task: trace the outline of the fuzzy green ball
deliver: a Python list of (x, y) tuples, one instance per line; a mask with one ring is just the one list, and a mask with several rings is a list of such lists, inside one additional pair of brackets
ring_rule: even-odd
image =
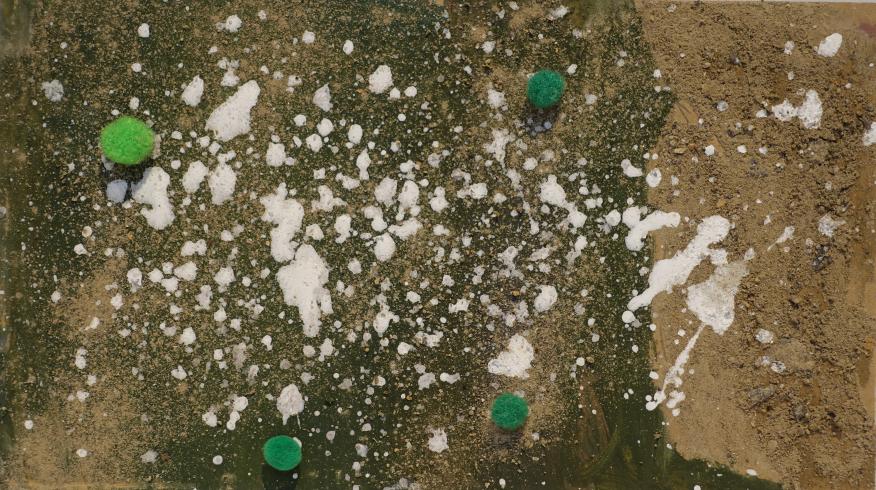
[(529, 79), (527, 87), (527, 95), (528, 99), (532, 105), (538, 108), (543, 109), (551, 107), (557, 104), (562, 96), (565, 88), (565, 82), (561, 74), (555, 71), (549, 70), (540, 70)]
[(491, 416), (492, 421), (499, 427), (505, 430), (516, 430), (523, 426), (529, 413), (528, 404), (524, 399), (511, 393), (506, 392), (497, 397), (492, 405)]
[(106, 157), (113, 162), (125, 165), (136, 165), (145, 160), (153, 152), (154, 138), (154, 132), (141, 120), (130, 116), (123, 116), (104, 127), (100, 136), (100, 145)]
[(266, 463), (276, 470), (283, 471), (288, 471), (298, 466), (302, 459), (301, 445), (294, 439), (285, 435), (274, 436), (267, 440), (263, 446), (263, 455)]

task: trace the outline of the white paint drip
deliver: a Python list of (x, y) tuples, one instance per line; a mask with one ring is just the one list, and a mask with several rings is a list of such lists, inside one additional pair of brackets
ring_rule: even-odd
[(211, 192), (211, 200), (212, 204), (217, 205), (221, 204), (229, 200), (233, 195), (236, 185), (236, 174), (230, 165), (224, 163), (219, 163), (208, 176), (208, 186)]
[[(664, 379), (661, 389), (654, 394), (651, 400), (646, 403), (646, 409), (651, 412), (658, 407), (662, 402), (666, 400), (666, 390), (671, 385), (679, 388), (683, 382), (680, 375), (684, 373), (684, 367), (689, 359), (690, 353), (697, 341), (705, 325), (701, 325), (690, 339), (683, 350), (677, 357), (673, 365), (668, 371)], [(677, 391), (673, 390), (669, 395), (673, 397), (671, 409), (675, 406), (679, 397)]]
[(643, 171), (639, 168), (634, 166), (629, 159), (625, 159), (621, 161), (621, 165), (624, 175), (631, 178), (640, 177), (643, 175)]
[(545, 181), (540, 186), (540, 192), (539, 197), (542, 202), (564, 209), (569, 213), (565, 222), (576, 228), (583, 226), (586, 221), (586, 215), (579, 211), (575, 203), (567, 200), (566, 193), (562, 186), (558, 183), (555, 175), (549, 175)]
[(388, 65), (379, 65), (369, 77), (369, 89), (372, 93), (379, 94), (384, 92), (393, 85), (393, 81), (391, 69)]
[(679, 389), (683, 383), (684, 368), (698, 339), (704, 328), (708, 326), (719, 335), (723, 335), (734, 321), (735, 298), (740, 282), (748, 273), (747, 262), (753, 255), (750, 250), (744, 259), (732, 263), (719, 265), (707, 280), (689, 287), (686, 302), (687, 306), (697, 317), (701, 323), (696, 332), (690, 339), (665, 376), (661, 388), (646, 403), (646, 410), (653, 410), (668, 398), (667, 407), (673, 410), (674, 415), (678, 414), (676, 407), (686, 396)]

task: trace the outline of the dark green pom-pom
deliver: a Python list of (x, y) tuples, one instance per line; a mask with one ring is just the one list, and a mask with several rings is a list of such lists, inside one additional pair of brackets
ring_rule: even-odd
[(275, 469), (281, 471), (288, 471), (298, 466), (302, 459), (301, 445), (294, 439), (285, 435), (279, 435), (270, 438), (265, 443), (263, 447), (263, 455), (266, 463)]
[(123, 116), (104, 127), (100, 136), (100, 145), (106, 157), (113, 162), (125, 165), (135, 165), (140, 163), (152, 153), (154, 142), (154, 135), (151, 129), (142, 121), (136, 118), (128, 116)]
[(528, 404), (524, 399), (511, 393), (504, 393), (497, 397), (492, 405), (491, 416), (492, 421), (499, 427), (505, 430), (516, 430), (523, 426), (529, 413)]
[(565, 88), (565, 82), (562, 76), (557, 72), (550, 70), (540, 70), (529, 79), (527, 87), (527, 96), (531, 104), (536, 107), (542, 109), (551, 107), (557, 104), (562, 96)]

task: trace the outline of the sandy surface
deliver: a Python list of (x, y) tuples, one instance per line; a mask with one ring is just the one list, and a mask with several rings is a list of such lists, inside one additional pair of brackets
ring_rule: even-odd
[[(874, 227), (874, 146), (865, 148), (860, 137), (873, 120), (876, 9), (768, 5), (642, 5), (645, 31), (663, 75), (657, 78), (633, 15), (576, 24), (611, 2), (578, 2), (562, 22), (542, 3), (520, 1), (519, 10), (496, 11), (481, 3), (447, 2), (449, 42), (419, 34), (425, 9), (337, 6), (332, 12), (251, 1), (209, 14), (168, 5), (42, 11), (15, 83), (7, 82), (10, 107), (32, 107), (25, 125), (0, 116), (0, 134), (31, 146), (5, 148), (12, 171), (21, 173), (36, 161), (64, 162), (25, 184), (7, 221), (24, 230), (31, 217), (52, 209), (58, 217), (37, 222), (27, 239), (57, 238), (57, 252), (23, 240), (13, 265), (27, 271), (33, 315), (17, 340), (16, 453), (0, 470), (11, 486), (77, 488), (127, 480), (159, 485), (202, 478), (200, 487), (246, 488), (267, 480), (258, 448), (267, 436), (287, 431), (306, 440), (300, 488), (380, 487), (410, 477), (425, 488), (506, 488), (671, 487), (734, 488), (731, 472), (676, 458), (667, 441), (687, 458), (699, 458), (798, 488), (869, 488), (873, 474)], [(644, 279), (649, 252), (631, 253), (618, 238), (627, 229), (601, 226), (607, 214), (644, 201), (642, 180), (625, 180), (618, 164), (650, 149), (671, 100), (663, 85), (678, 99), (654, 150), (664, 179), (650, 194), (650, 207), (683, 214), (681, 227), (657, 233), (654, 260), (671, 256), (688, 242), (701, 218), (720, 213), (736, 226), (721, 244), (733, 261), (753, 251), (735, 303), (736, 320), (723, 336), (705, 329), (684, 373), (686, 400), (665, 414), (669, 440), (663, 441), (657, 413), (642, 410), (648, 385), (647, 322), (622, 320), (628, 292)], [(400, 140), (425, 183), (446, 185), (448, 197), (479, 181), (503, 196), (487, 206), (458, 198), (451, 216), (422, 214), (424, 231), (445, 224), (450, 236), (425, 233), (400, 245), (396, 262), (380, 265), (369, 238), (334, 241), (335, 215), (315, 211), (321, 172), (342, 162), (352, 175), (359, 148), (344, 145), (347, 122), (359, 121), (374, 141), (372, 177), (347, 190), (329, 180), (364, 233), (374, 227), (361, 215), (382, 177), (396, 175), (395, 142)], [(287, 308), (272, 272), (283, 264), (270, 257), (271, 230), (257, 197), (271, 194), (280, 182), (293, 183), (315, 229), (299, 235), (334, 264), (331, 279), (337, 317), (325, 317), (321, 339), (304, 338), (297, 309)], [(154, 123), (163, 145), (153, 164), (169, 170), (177, 220), (171, 233), (149, 229), (136, 206), (107, 206), (104, 189), (108, 179), (140, 180), (140, 170), (102, 167), (94, 137), (113, 109), (126, 107)], [(251, 134), (225, 146), (236, 151), (239, 190), (223, 208), (211, 204), (206, 188), (189, 197), (180, 186), (180, 176), (192, 159), (217, 160), (197, 141), (208, 113), (236, 90), (220, 85), (230, 59), (241, 81), (259, 80), (263, 101), (253, 109)], [(662, 376), (698, 325), (685, 307), (684, 287), (654, 301), (653, 368)], [(566, 254), (577, 238), (539, 195), (549, 174), (582, 197), (601, 195), (585, 230), (591, 247), (578, 259)], [(527, 73), (541, 65), (567, 70), (569, 86), (560, 109), (532, 114), (523, 94)], [(334, 148), (295, 151), (298, 164), (269, 169), (262, 153), (273, 136), (288, 144), (308, 134), (322, 116), (335, 120)], [(530, 338), (537, 356), (527, 378), (495, 378), (485, 367), (514, 332)], [(516, 434), (500, 433), (489, 420), (490, 399), (505, 390), (524, 394), (532, 406), (526, 428)], [(798, 105), (806, 89), (817, 90), (826, 109), (818, 130), (754, 113), (787, 99)], [(180, 283), (177, 295), (158, 283), (134, 289), (125, 276), (131, 267), (158, 271), (191, 260), (198, 263), (198, 282)], [(418, 93), (396, 101), (367, 91), (365, 82), (378, 63), (390, 63), (399, 89), (416, 85)], [(306, 410), (286, 427), (274, 396), (294, 381), (307, 397)], [(196, 73), (209, 87), (199, 108), (183, 106), (178, 93)], [(549, 312), (526, 313), (541, 285), (556, 285), (561, 299)], [(385, 337), (371, 334), (371, 320), (388, 301), (399, 315)], [(812, 47), (833, 31), (846, 37), (837, 57), (817, 58)], [(62, 104), (48, 105), (38, 83), (60, 77), (67, 88)], [(485, 148), (502, 128), (514, 136), (500, 166)], [(329, 83), (337, 107), (328, 115), (312, 103), (312, 93)], [(447, 430), (451, 449), (437, 455), (426, 447), (431, 428)], [(497, 257), (513, 242), (519, 246), (519, 274), (511, 274)], [(250, 400), (237, 429), (224, 428), (239, 394)], [(231, 12), (242, 14), (245, 28), (233, 35), (215, 28)], [(182, 255), (183, 242), (204, 237), (211, 248), (202, 256)], [(422, 69), (419, 56), (433, 49), (443, 57), (442, 72)], [(422, 388), (417, 380), (426, 372), (461, 377)], [(843, 222), (829, 238), (817, 230), (824, 215)], [(403, 123), (428, 129), (436, 143), (416, 141)], [(289, 41), (310, 25), (318, 33), (312, 46)], [(220, 285), (214, 273), (233, 265), (238, 283)], [(210, 309), (196, 298), (202, 284), (215, 287)], [(485, 99), (490, 89), (502, 90), (507, 102), (492, 108)], [(196, 327), (197, 343), (185, 345), (176, 328)], [(707, 279), (714, 267), (703, 263), (686, 284)], [(140, 19), (152, 25), (151, 38), (134, 38)], [(312, 355), (323, 340), (333, 340), (334, 355)], [(441, 165), (425, 164), (439, 148), (448, 150)], [(472, 310), (449, 311), (459, 298), (469, 298)], [(792, 239), (772, 245), (787, 226), (796, 227)], [(759, 328), (774, 333), (772, 344), (755, 340)], [(79, 348), (87, 349), (87, 369), (74, 364)], [(356, 40), (352, 57), (340, 51), (347, 37)], [(307, 114), (306, 131), (291, 123), (297, 113)], [(723, 472), (722, 486), (703, 483), (714, 472)], [(350, 256), (363, 259), (361, 273), (348, 266)], [(218, 428), (206, 424), (207, 413), (219, 413)], [(74, 256), (75, 244), (83, 244), (92, 255)], [(171, 375), (184, 365), (190, 373), (184, 380)], [(531, 214), (541, 221), (542, 233), (532, 231)], [(787, 39), (797, 43), (791, 55), (782, 53)], [(434, 346), (420, 339), (440, 331)], [(421, 305), (404, 294), (417, 289)], [(764, 483), (745, 478), (742, 489)], [(401, 340), (416, 348), (402, 355)], [(296, 89), (285, 77), (302, 76)]]
[[(676, 229), (657, 233), (656, 259), (671, 256), (689, 241), (700, 219), (718, 213), (736, 225), (723, 245), (735, 261), (751, 248), (755, 253), (736, 299), (736, 321), (722, 337), (706, 329), (691, 356), (683, 387), (686, 397), (677, 417), (666, 411), (670, 440), (683, 455), (725, 464), (740, 472), (755, 470), (759, 476), (782, 482), (788, 488), (873, 488), (873, 353), (876, 310), (874, 269), (874, 147), (863, 147), (861, 136), (873, 119), (876, 6), (817, 7), (800, 5), (707, 5), (650, 3), (640, 6), (658, 65), (678, 99), (656, 149), (661, 158), (652, 163), (663, 171), (663, 183), (650, 193), (654, 208), (678, 211), (691, 220)], [(657, 298), (652, 307), (657, 330), (652, 351), (655, 370), (664, 374), (696, 327), (695, 317), (685, 309), (684, 289)], [(788, 99), (799, 105), (805, 90), (817, 90), (825, 108), (819, 129), (805, 129), (798, 120), (782, 122), (773, 117), (757, 118), (755, 112)], [(813, 47), (834, 31), (844, 35), (842, 47), (834, 58), (818, 57)], [(826, 214), (844, 222), (830, 238), (818, 231), (818, 221)], [(711, 266), (702, 266), (693, 272), (689, 284), (700, 282), (711, 273)], [(754, 336), (760, 328), (774, 333), (773, 343), (759, 343)], [(794, 237), (781, 244), (773, 244), (787, 226), (795, 227)], [(782, 51), (788, 39), (797, 45), (789, 56)], [(717, 149), (712, 157), (704, 155), (707, 144)], [(715, 108), (722, 99), (729, 104), (724, 112)], [(781, 374), (770, 366), (784, 365)]]

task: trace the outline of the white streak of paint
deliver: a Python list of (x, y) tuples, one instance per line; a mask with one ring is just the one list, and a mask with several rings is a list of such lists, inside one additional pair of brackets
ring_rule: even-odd
[[(664, 381), (661, 387), (646, 404), (646, 410), (653, 410), (668, 398), (667, 407), (673, 409), (686, 397), (679, 389), (683, 383), (682, 376), (685, 372), (684, 368), (698, 339), (704, 328), (708, 326), (719, 335), (723, 335), (734, 321), (735, 299), (741, 281), (748, 273), (747, 261), (751, 254), (747, 253), (744, 259), (730, 263), (719, 265), (708, 279), (688, 288), (686, 303), (689, 310), (696, 315), (701, 323), (693, 337), (688, 342), (664, 377)], [(673, 414), (677, 415), (677, 411), (673, 410)]]
[[(666, 391), (671, 385), (675, 387), (680, 387), (683, 383), (681, 376), (684, 372), (684, 365), (688, 362), (691, 351), (695, 345), (705, 325), (701, 325), (690, 339), (683, 350), (677, 357), (673, 365), (666, 374), (661, 389), (654, 394), (651, 400), (646, 403), (646, 409), (651, 412), (658, 407), (662, 402), (666, 400)], [(671, 393), (674, 399), (678, 399), (677, 390)]]

